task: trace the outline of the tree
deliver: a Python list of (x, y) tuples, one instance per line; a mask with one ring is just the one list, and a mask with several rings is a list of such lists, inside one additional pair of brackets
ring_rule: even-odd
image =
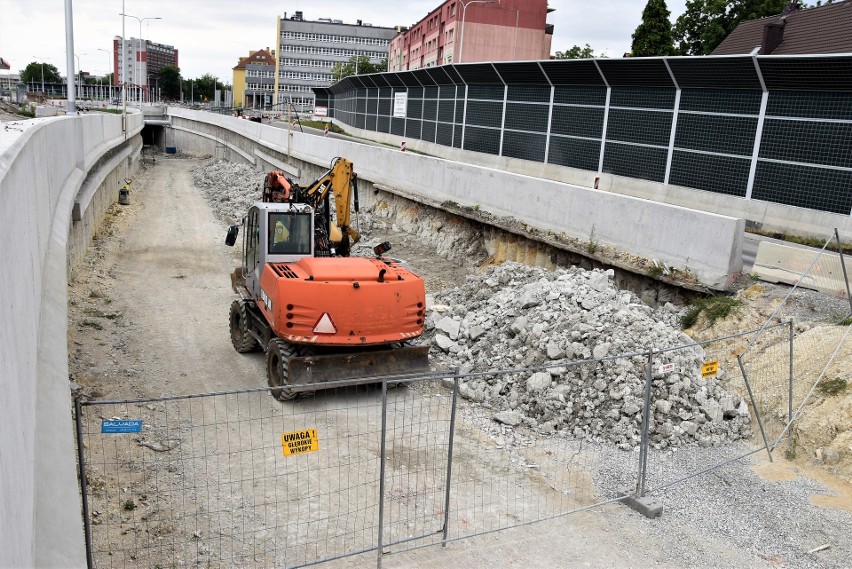
[(223, 89), (223, 85), (216, 77), (208, 73), (198, 78), (193, 80), (189, 83), (185, 81), (183, 85), (184, 97), (186, 99), (192, 98), (193, 100), (202, 102), (207, 101), (212, 101), (214, 98), (214, 91), (217, 89)]
[(637, 27), (632, 36), (631, 54), (633, 57), (666, 56), (674, 54), (672, 27), (669, 19), (670, 13), (664, 0), (648, 0), (642, 14), (642, 23)]
[(180, 98), (180, 86), (181, 80), (180, 71), (178, 67), (171, 65), (166, 65), (160, 69), (158, 76), (158, 86), (160, 90), (160, 94), (162, 98), (176, 100)]
[(332, 67), (332, 73), (333, 81), (337, 82), (348, 76), (383, 72), (387, 71), (388, 62), (387, 58), (382, 59), (379, 63), (373, 64), (368, 56), (363, 55), (352, 56), (347, 63), (337, 62)]
[(595, 57), (592, 49), (588, 43), (586, 43), (584, 49), (577, 45), (575, 45), (567, 51), (557, 51), (555, 54), (555, 58), (560, 59), (586, 59)]
[(677, 50), (680, 55), (708, 55), (742, 22), (774, 15), (782, 13), (789, 0), (687, 0), (685, 12), (676, 20), (673, 30), (674, 39), (677, 44)]
[(51, 64), (33, 61), (20, 71), (21, 79), (22, 83), (36, 83), (41, 84), (42, 80), (42, 72), (44, 83), (65, 83), (57, 68)]

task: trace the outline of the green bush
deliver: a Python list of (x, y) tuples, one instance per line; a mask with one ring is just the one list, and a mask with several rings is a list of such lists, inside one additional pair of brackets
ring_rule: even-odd
[(742, 304), (742, 301), (734, 297), (728, 296), (710, 296), (695, 301), (685, 314), (681, 317), (681, 324), (683, 328), (690, 328), (696, 323), (702, 312), (711, 327), (718, 319), (723, 319), (738, 311)]
[(835, 396), (845, 392), (848, 386), (848, 382), (844, 379), (838, 377), (830, 380), (823, 379), (818, 385), (817, 389), (822, 395), (829, 396)]

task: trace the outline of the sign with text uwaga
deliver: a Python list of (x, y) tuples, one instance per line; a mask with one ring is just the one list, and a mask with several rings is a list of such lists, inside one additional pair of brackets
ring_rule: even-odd
[(281, 436), (283, 452), (284, 456), (290, 456), (314, 452), (319, 450), (318, 437), (316, 429), (306, 429), (297, 431), (284, 433)]

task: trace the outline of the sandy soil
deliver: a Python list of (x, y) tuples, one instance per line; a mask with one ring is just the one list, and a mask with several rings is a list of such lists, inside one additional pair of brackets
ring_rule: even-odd
[[(793, 319), (795, 338), (793, 352), (794, 385), (793, 390), (793, 411), (798, 413), (792, 431), (792, 440), (783, 443), (778, 452), (804, 469), (817, 465), (822, 471), (839, 477), (847, 483), (852, 482), (852, 336), (848, 327), (835, 324), (850, 309), (847, 299), (832, 298), (807, 290), (791, 292), (788, 286), (747, 283), (736, 295), (744, 304), (729, 316), (711, 325), (703, 318), (687, 333), (698, 341), (722, 337), (744, 330), (757, 330), (775, 313), (775, 322)], [(788, 329), (784, 327), (767, 333), (749, 349), (750, 335), (722, 342), (714, 346), (713, 356), (719, 359), (721, 368), (727, 371), (726, 385), (745, 397), (746, 393), (736, 357), (742, 355), (755, 390), (759, 391), (771, 382), (787, 381)], [(789, 410), (787, 397), (759, 402), (768, 430), (778, 436), (786, 424)], [(816, 383), (838, 379), (847, 381), (847, 387), (836, 394), (824, 393)]]
[[(228, 308), (234, 296), (228, 278), (240, 252), (223, 246), (226, 227), (215, 219), (203, 198), (193, 188), (189, 171), (196, 161), (165, 158), (135, 180), (129, 207), (114, 206), (75, 282), (69, 286), (70, 318), (69, 338), (71, 378), (87, 398), (121, 399), (256, 388), (266, 385), (263, 353), (240, 355), (232, 348), (227, 327)], [(680, 567), (684, 562), (672, 555), (665, 539), (648, 534), (637, 514), (620, 505), (610, 505), (551, 521), (451, 543), (447, 548), (431, 547), (385, 557), (384, 567), (439, 568), (449, 564), (476, 567)], [(166, 448), (153, 448), (166, 442), (152, 439), (125, 449), (135, 473), (119, 480), (114, 464), (104, 461), (111, 449), (89, 447), (93, 499), (105, 505), (93, 514), (97, 549), (102, 550), (101, 565), (154, 566), (154, 559), (138, 549), (122, 560), (107, 553), (134, 537), (132, 516), (162, 516), (164, 510), (201, 508), (198, 504), (187, 505), (184, 493), (177, 502), (150, 496), (134, 496), (123, 484), (153, 471), (164, 488), (172, 488), (176, 477), (186, 486), (187, 471), (176, 471)], [(432, 286), (446, 286), (466, 275), (470, 269), (455, 268), (405, 237), (396, 240), (395, 254), (410, 261)], [(774, 564), (751, 551), (730, 549), (723, 536), (696, 536), (696, 548), (704, 553), (700, 567), (768, 567)], [(326, 424), (362, 434), (376, 428), (372, 419), (347, 407), (361, 396), (349, 393), (336, 403), (333, 395), (316, 400)], [(236, 564), (200, 546), (196, 558), (171, 559), (175, 565), (232, 566), (265, 566), (288, 561), (269, 557), (263, 551)], [(207, 541), (206, 529), (189, 530), (161, 522), (159, 538), (177, 544)], [(252, 416), (256, 408), (280, 414), (281, 404), (264, 394), (265, 399), (238, 400), (227, 414)], [(413, 410), (436, 397), (428, 391), (406, 388), (395, 390), (393, 397)], [(374, 553), (333, 562), (332, 567), (369, 567), (376, 561)], [(458, 468), (475, 468), (491, 460), (484, 455), (464, 458)], [(104, 411), (87, 414), (87, 432), (96, 432)], [(133, 501), (134, 512), (122, 511), (115, 499), (104, 501), (105, 495)], [(159, 417), (160, 404), (148, 404), (136, 411)], [(213, 430), (211, 436), (224, 439), (234, 435), (232, 429)], [(240, 502), (226, 509), (230, 517), (240, 517)], [(245, 457), (221, 457), (230, 468)], [(208, 483), (227, 474), (205, 472)], [(203, 442), (216, 448), (221, 440)]]

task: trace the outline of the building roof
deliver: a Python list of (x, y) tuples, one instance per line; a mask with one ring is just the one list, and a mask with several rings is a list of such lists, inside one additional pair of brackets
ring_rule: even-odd
[(275, 65), (274, 52), (270, 53), (269, 48), (249, 52), (249, 56), (239, 58), (239, 63), (232, 69), (245, 69), (248, 64), (260, 64)]
[(778, 24), (783, 25), (783, 38), (779, 46), (770, 52), (773, 55), (852, 53), (852, 0), (845, 0), (834, 3), (759, 19), (743, 22), (713, 51), (712, 55), (748, 54), (763, 43), (765, 25)]

